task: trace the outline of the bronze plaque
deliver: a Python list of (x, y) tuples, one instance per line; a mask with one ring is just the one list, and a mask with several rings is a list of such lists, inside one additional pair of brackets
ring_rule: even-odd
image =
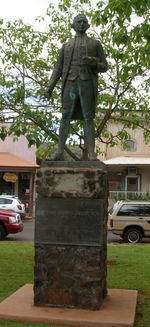
[(84, 245), (97, 246), (101, 245), (102, 240), (103, 224), (103, 219), (104, 215), (103, 210), (103, 200), (99, 199), (78, 199), (46, 198), (38, 195), (36, 210), (35, 229), (35, 244), (43, 243), (47, 244)]

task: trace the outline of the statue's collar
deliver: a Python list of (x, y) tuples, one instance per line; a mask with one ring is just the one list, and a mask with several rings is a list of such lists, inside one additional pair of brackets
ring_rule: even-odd
[(84, 34), (78, 34), (80, 35), (76, 34), (75, 37), (76, 38), (81, 38), (82, 39), (87, 38), (87, 36), (84, 32)]

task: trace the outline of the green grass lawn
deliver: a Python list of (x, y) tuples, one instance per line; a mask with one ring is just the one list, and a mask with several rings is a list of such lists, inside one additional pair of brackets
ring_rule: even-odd
[[(108, 271), (107, 284), (108, 288), (117, 289), (131, 289), (138, 290), (138, 300), (135, 327), (150, 327), (150, 260), (150, 245), (108, 245)], [(3, 300), (19, 288), (27, 283), (33, 283), (34, 252), (34, 247), (32, 243), (9, 242), (5, 241), (0, 242), (0, 301)], [(47, 327), (51, 325), (46, 324), (8, 321), (0, 320), (0, 327)]]

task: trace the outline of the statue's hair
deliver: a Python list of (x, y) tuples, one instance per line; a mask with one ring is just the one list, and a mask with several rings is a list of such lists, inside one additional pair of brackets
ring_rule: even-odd
[(87, 23), (87, 28), (91, 27), (90, 26), (87, 18), (84, 14), (77, 14), (79, 15), (75, 16), (72, 24), (71, 26), (73, 29), (78, 18), (83, 17), (86, 19)]

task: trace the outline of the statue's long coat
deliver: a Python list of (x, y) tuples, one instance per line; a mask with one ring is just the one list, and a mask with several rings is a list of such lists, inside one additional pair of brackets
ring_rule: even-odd
[[(98, 73), (101, 72), (105, 72), (107, 69), (107, 63), (103, 49), (103, 48), (101, 44), (98, 40), (93, 39), (86, 36), (87, 56), (92, 57), (95, 59), (96, 63), (96, 69), (81, 70), (80, 75), (80, 79), (85, 80), (92, 79), (93, 83), (95, 98), (93, 102), (95, 104), (93, 108), (90, 109), (93, 110), (93, 117), (94, 115), (97, 96), (98, 82)], [(63, 98), (63, 92), (71, 64), (72, 57), (75, 44), (75, 38), (74, 38), (72, 39), (71, 39), (66, 43), (62, 46), (56, 65), (54, 69), (48, 85), (48, 90), (53, 89), (55, 86), (58, 80), (62, 77), (62, 100)], [(78, 108), (75, 108), (75, 110), (73, 114), (72, 119), (83, 119), (83, 117), (81, 111), (80, 105), (78, 102)]]

